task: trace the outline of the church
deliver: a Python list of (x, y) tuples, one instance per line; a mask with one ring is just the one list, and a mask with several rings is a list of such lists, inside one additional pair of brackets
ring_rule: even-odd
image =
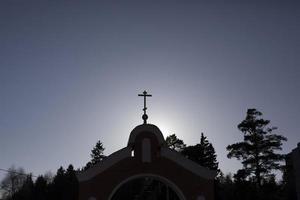
[(214, 200), (214, 179), (216, 175), (216, 171), (209, 170), (186, 158), (174, 150), (168, 148), (162, 133), (158, 127), (152, 124), (147, 123), (148, 117), (146, 113), (146, 97), (152, 96), (145, 91), (138, 96), (144, 96), (144, 105), (143, 124), (135, 127), (130, 133), (127, 146), (111, 154), (104, 160), (85, 171), (78, 173), (77, 176), (79, 183), (79, 200)]

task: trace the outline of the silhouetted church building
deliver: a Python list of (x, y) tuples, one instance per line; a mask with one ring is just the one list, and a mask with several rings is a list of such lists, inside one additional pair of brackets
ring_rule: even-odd
[(288, 199), (291, 200), (300, 200), (300, 143), (298, 143), (297, 148), (293, 149), (286, 157), (286, 174), (288, 194)]
[[(216, 172), (203, 167), (192, 161), (184, 157), (179, 153), (167, 147), (164, 137), (159, 128), (151, 124), (147, 124), (146, 104), (144, 99), (144, 124), (135, 127), (130, 134), (127, 146), (112, 154), (104, 160), (88, 170), (82, 172), (77, 175), (79, 182), (79, 200), (159, 200), (214, 200), (214, 180)], [(144, 92), (144, 95), (148, 93)]]

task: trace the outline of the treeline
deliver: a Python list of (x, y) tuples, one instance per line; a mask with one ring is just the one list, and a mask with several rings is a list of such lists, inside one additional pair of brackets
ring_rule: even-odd
[[(230, 176), (224, 177), (218, 177), (216, 185), (216, 189), (217, 199), (223, 200), (232, 199), (241, 199), (246, 200), (250, 199), (265, 200), (293, 200), (288, 192), (285, 165), (282, 164), (286, 156), (280, 152), (282, 149), (282, 142), (288, 140), (284, 136), (274, 133), (277, 127), (270, 126), (270, 121), (262, 118), (262, 113), (255, 109), (248, 109), (245, 119), (237, 126), (243, 135), (243, 141), (232, 144), (227, 146), (228, 158), (236, 158), (242, 163), (243, 168), (238, 170), (233, 176), (232, 180)], [(284, 178), (281, 182), (276, 182), (275, 177), (275, 172), (279, 170), (284, 174)]]
[(252, 199), (259, 200), (297, 200), (292, 198), (288, 190), (287, 185), (285, 181), (279, 181), (279, 182), (275, 180), (275, 176), (271, 176), (268, 178), (263, 180), (260, 186), (258, 188), (255, 180), (251, 179), (246, 179), (238, 173), (234, 174), (235, 175), (227, 174), (225, 177), (222, 173), (215, 179), (215, 199), (218, 200), (254, 200)]
[(174, 134), (170, 135), (171, 136), (166, 137), (166, 142), (168, 147), (180, 153), (185, 157), (197, 163), (202, 166), (212, 170), (216, 170), (218, 172), (220, 171), (218, 167), (217, 156), (214, 148), (207, 138), (202, 132), (198, 143), (194, 145), (187, 146), (185, 143)]
[(75, 170), (71, 163), (66, 170), (61, 166), (57, 171), (55, 176), (53, 177), (49, 174), (38, 176), (34, 182), (32, 174), (27, 174), (23, 168), (16, 169), (13, 165), (8, 171), (8, 172), (4, 178), (0, 183), (0, 188), (2, 192), (2, 198), (5, 200), (78, 200), (78, 181), (75, 173), (86, 170), (95, 165), (107, 157), (104, 154), (104, 148), (102, 142), (98, 141), (91, 151), (91, 159), (85, 166), (80, 169)]
[[(196, 162), (200, 165), (216, 171), (218, 175), (215, 180), (215, 195), (217, 200), (232, 200), (241, 199), (246, 200), (250, 199), (265, 200), (294, 200), (295, 196), (289, 187), (289, 183), (286, 166), (282, 164), (286, 156), (280, 153), (282, 142), (287, 140), (284, 136), (274, 133), (277, 127), (270, 126), (270, 121), (262, 118), (262, 113), (255, 109), (248, 109), (245, 119), (236, 127), (241, 131), (244, 140), (227, 146), (228, 158), (236, 158), (242, 163), (243, 168), (238, 170), (233, 176), (229, 174), (225, 176), (218, 167), (215, 151), (213, 146), (202, 133), (198, 144), (191, 146), (186, 146), (183, 141), (174, 134), (166, 138), (167, 145), (172, 149), (176, 150), (184, 156)], [(279, 170), (283, 173), (283, 180), (277, 182), (274, 173)]]
[(45, 176), (38, 176), (34, 182), (31, 174), (25, 174), (24, 170), (18, 169), (10, 169), (7, 175), (1, 183), (1, 187), (4, 192), (3, 194), (5, 200), (68, 200), (78, 200), (78, 183), (73, 166), (70, 164), (66, 170), (62, 166), (58, 169), (56, 174), (53, 178)]
[[(278, 128), (270, 126), (270, 121), (262, 118), (262, 113), (255, 109), (248, 109), (245, 119), (240, 122), (237, 127), (241, 132), (243, 136), (243, 140), (239, 142), (228, 145), (226, 149), (228, 152), (228, 158), (235, 158), (241, 161), (243, 167), (234, 174), (230, 174), (224, 175), (219, 168), (216, 153), (214, 147), (202, 132), (197, 144), (188, 146), (174, 134), (166, 137), (166, 142), (169, 148), (179, 153), (202, 166), (217, 172), (217, 176), (215, 180), (215, 194), (216, 200), (236, 200), (241, 199), (246, 200), (250, 199), (263, 200), (294, 200), (295, 198), (289, 187), (288, 182), (289, 182), (285, 167), (283, 163), (285, 155), (280, 153), (282, 144), (287, 139), (281, 135), (273, 133)], [(50, 180), (48, 177), (40, 176), (34, 182), (29, 174), (24, 180), (24, 170), (14, 174), (8, 174), (1, 183), (1, 187), (5, 192), (5, 200), (25, 200), (29, 199), (50, 200), (73, 200), (77, 199), (78, 191), (78, 184), (73, 166), (71, 164), (65, 171), (62, 167), (58, 169), (56, 175)], [(105, 159), (103, 144), (99, 140), (91, 151), (91, 160), (83, 167), (79, 171), (86, 170)], [(283, 179), (276, 182), (275, 173), (279, 169), (283, 174)], [(23, 177), (20, 181), (14, 177)], [(10, 186), (9, 183), (15, 183)]]

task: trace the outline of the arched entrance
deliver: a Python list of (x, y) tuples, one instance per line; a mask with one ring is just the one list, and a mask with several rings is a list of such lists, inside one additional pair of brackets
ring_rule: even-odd
[(173, 183), (167, 179), (163, 177), (151, 174), (142, 174), (140, 175), (133, 176), (125, 180), (118, 185), (111, 194), (109, 200), (185, 200), (184, 196), (180, 189)]

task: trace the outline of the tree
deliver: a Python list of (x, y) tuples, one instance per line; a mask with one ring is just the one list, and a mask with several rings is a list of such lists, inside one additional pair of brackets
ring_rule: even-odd
[(201, 134), (200, 143), (193, 146), (189, 146), (185, 148), (184, 149), (182, 152), (183, 155), (193, 161), (204, 167), (206, 167), (212, 170), (218, 170), (218, 163), (216, 159), (216, 154), (213, 145), (207, 140), (207, 136), (206, 138), (202, 132)]
[(104, 152), (105, 148), (104, 148), (102, 143), (99, 139), (96, 144), (91, 151), (90, 157), (91, 155), (91, 161), (89, 161), (83, 169), (84, 170), (86, 170), (95, 165), (99, 162), (103, 160), (106, 157), (103, 152)]
[(34, 184), (32, 179), (32, 175), (30, 174), (29, 176), (28, 174), (20, 189), (13, 194), (11, 200), (32, 200), (34, 197)]
[(215, 180), (215, 199), (218, 200), (226, 200), (237, 199), (233, 197), (235, 192), (234, 189), (234, 184), (232, 180), (232, 176), (230, 173), (225, 176), (224, 175), (221, 171), (220, 172), (216, 179)]
[(8, 169), (8, 172), (0, 184), (0, 187), (3, 191), (3, 197), (6, 198), (12, 197), (12, 195), (18, 191), (23, 185), (23, 184), (26, 180), (27, 176), (23, 168), (16, 168), (13, 166)]
[(50, 199), (64, 200), (64, 191), (66, 183), (65, 173), (66, 173), (63, 167), (61, 166), (57, 171), (57, 172), (53, 180), (53, 181), (50, 186)]
[(43, 176), (43, 177), (46, 181), (48, 185), (49, 184), (53, 181), (54, 176), (52, 172), (51, 171), (47, 171)]
[(48, 199), (65, 200), (76, 200), (78, 196), (78, 183), (73, 166), (72, 167), (71, 163), (65, 171), (63, 167), (60, 167), (57, 171), (56, 175), (53, 180), (53, 181), (50, 185), (50, 194), (48, 195)]
[(106, 156), (103, 153), (105, 149), (103, 146), (102, 142), (99, 140), (96, 144), (94, 148), (92, 149), (91, 158), (92, 158), (91, 163), (94, 165), (99, 162), (103, 160)]
[(73, 165), (70, 164), (67, 169), (65, 175), (67, 183), (66, 182), (65, 188), (65, 192), (66, 194), (64, 199), (67, 200), (77, 200), (78, 194), (78, 182)]
[(236, 157), (238, 160), (242, 160), (243, 168), (244, 169), (243, 173), (248, 177), (253, 176), (258, 187), (260, 187), (262, 183), (262, 180), (266, 178), (271, 175), (272, 170), (277, 170), (282, 168), (280, 161), (284, 160), (284, 155), (274, 152), (278, 150), (282, 150), (282, 141), (286, 141), (287, 139), (280, 135), (271, 133), (278, 128), (274, 127), (269, 127), (270, 120), (265, 120), (261, 118), (262, 113), (254, 109), (248, 109), (246, 117), (238, 126), (238, 129), (242, 132), (244, 136), (244, 141), (236, 143), (227, 146), (228, 154), (228, 158)]
[(47, 179), (42, 176), (38, 176), (35, 182), (34, 189), (34, 199), (39, 200), (46, 200), (47, 198), (47, 190), (48, 188)]
[(183, 141), (184, 140), (182, 140), (178, 138), (176, 138), (178, 137), (174, 134), (171, 135), (166, 137), (166, 142), (168, 147), (178, 152), (181, 152), (186, 146)]

